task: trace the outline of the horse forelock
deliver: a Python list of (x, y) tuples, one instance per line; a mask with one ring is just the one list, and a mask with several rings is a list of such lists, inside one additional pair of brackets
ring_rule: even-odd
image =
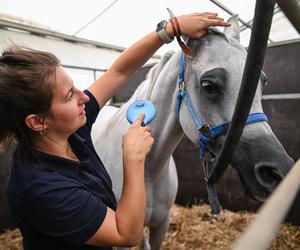
[(199, 47), (200, 46), (204, 44), (209, 44), (213, 38), (213, 37), (217, 37), (222, 38), (228, 43), (233, 45), (236, 44), (236, 41), (234, 41), (226, 36), (226, 34), (217, 28), (213, 27), (210, 27), (208, 33), (204, 36), (199, 39), (194, 39), (190, 38), (187, 40), (188, 46), (192, 51), (196, 53)]

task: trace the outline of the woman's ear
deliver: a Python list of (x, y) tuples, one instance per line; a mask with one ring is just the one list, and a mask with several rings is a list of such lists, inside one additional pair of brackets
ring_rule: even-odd
[(25, 119), (25, 124), (32, 130), (36, 132), (39, 132), (44, 131), (45, 127), (44, 126), (44, 119), (35, 114), (29, 114)]

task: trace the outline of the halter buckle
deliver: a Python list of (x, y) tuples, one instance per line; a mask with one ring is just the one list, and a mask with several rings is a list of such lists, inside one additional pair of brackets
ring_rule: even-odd
[(186, 82), (182, 81), (178, 83), (179, 90), (184, 90), (185, 88), (185, 83)]
[(204, 124), (203, 124), (201, 128), (199, 130), (200, 132), (210, 139), (212, 138), (211, 130), (210, 129), (210, 125), (206, 123)]

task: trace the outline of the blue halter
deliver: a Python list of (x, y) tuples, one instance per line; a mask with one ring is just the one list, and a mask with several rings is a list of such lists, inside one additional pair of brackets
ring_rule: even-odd
[[(206, 148), (207, 143), (212, 139), (217, 137), (222, 134), (226, 134), (226, 133), (230, 126), (230, 122), (223, 123), (223, 124), (212, 127), (202, 122), (199, 114), (194, 107), (190, 98), (185, 88), (184, 83), (184, 77), (185, 55), (181, 51), (180, 66), (180, 71), (177, 83), (179, 85), (179, 89), (177, 93), (176, 102), (176, 113), (179, 118), (179, 113), (182, 100), (184, 100), (195, 122), (197, 128), (202, 134), (199, 139), (200, 149), (200, 158), (203, 159)], [(267, 116), (263, 113), (253, 113), (248, 115), (248, 117), (246, 121), (246, 125), (252, 123), (264, 121), (268, 122)]]

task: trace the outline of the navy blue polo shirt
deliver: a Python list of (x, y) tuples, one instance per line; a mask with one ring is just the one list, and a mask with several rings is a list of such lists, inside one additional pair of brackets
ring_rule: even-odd
[(13, 164), (9, 180), (7, 186), (7, 196), (11, 212), (19, 228), (22, 233), (24, 249), (37, 250), (102, 249), (112, 249), (109, 247), (99, 247), (86, 245), (85, 243), (90, 237), (94, 235), (104, 220), (108, 207), (114, 210), (116, 209), (116, 200), (112, 190), (112, 184), (109, 176), (95, 150), (90, 136), (92, 125), (95, 121), (99, 111), (98, 103), (91, 93), (86, 90), (85, 93), (89, 96), (90, 100), (85, 107), (87, 123), (69, 138), (69, 142), (79, 161), (75, 161), (60, 157), (40, 152), (35, 152), (35, 160), (31, 163), (25, 163), (14, 158)]

